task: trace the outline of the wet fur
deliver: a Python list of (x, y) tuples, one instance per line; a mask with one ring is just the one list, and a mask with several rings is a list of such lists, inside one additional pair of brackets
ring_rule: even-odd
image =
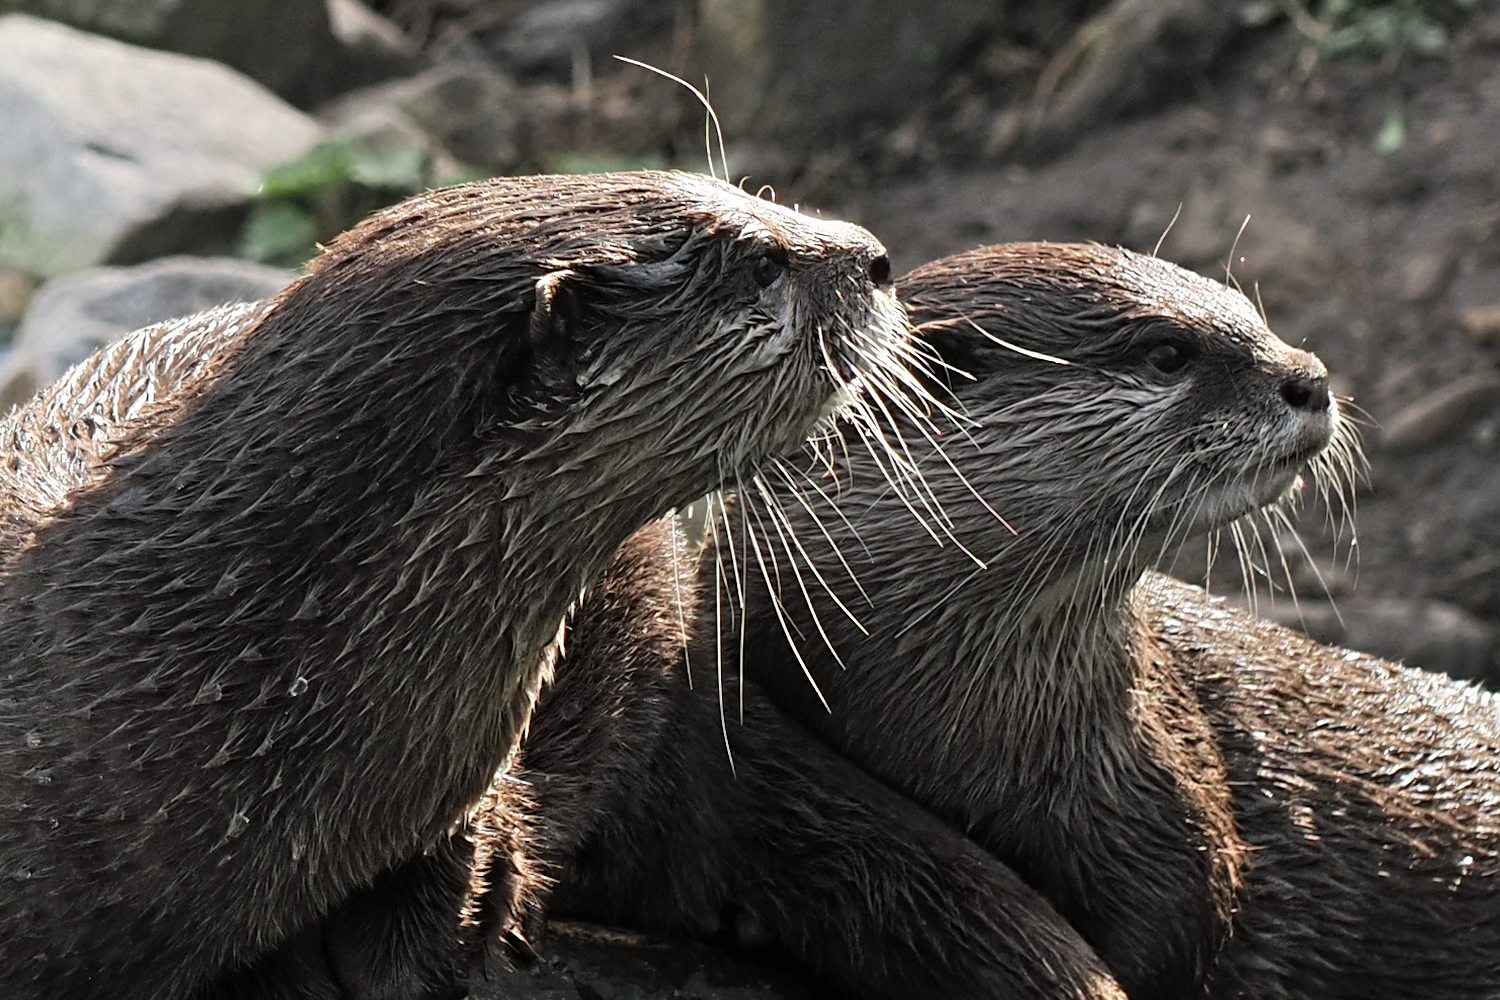
[[(0, 880), (0, 991), (8, 997), (438, 996), (458, 990), (455, 921), (467, 880), (452, 877), (470, 849), (450, 838), (512, 750), (552, 660), (563, 614), (613, 550), (637, 526), (798, 444), (846, 387), (897, 351), (898, 314), (871, 263), (885, 252), (862, 229), (810, 220), (699, 176), (645, 173), (576, 178), (505, 179), (429, 193), (375, 216), (334, 243), (305, 276), (269, 305), (217, 312), (135, 336), (95, 357), (2, 426), (0, 573)], [(399, 947), (412, 912), (449, 911), (428, 942)], [(357, 905), (367, 890), (396, 901), (388, 912)], [(519, 891), (501, 886), (488, 905), (503, 912)]]
[[(1119, 1000), (1123, 997), (1096, 956), (1038, 895), (1001, 864), (857, 767), (826, 749), (772, 705), (757, 688), (725, 679), (723, 699), (714, 668), (714, 636), (693, 608), (712, 594), (663, 524), (631, 538), (584, 601), (572, 625), (569, 651), (541, 702), (517, 773), (532, 783), (543, 872), (556, 882), (541, 889), (552, 912), (784, 951), (852, 998), (1034, 998), (1038, 1000)], [(685, 663), (679, 605), (692, 643)]]

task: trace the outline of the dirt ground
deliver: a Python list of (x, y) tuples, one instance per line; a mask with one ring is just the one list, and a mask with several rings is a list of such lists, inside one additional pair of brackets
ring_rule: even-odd
[[(1316, 351), (1331, 369), (1337, 390), (1361, 421), (1371, 472), (1358, 491), (1356, 555), (1336, 543), (1321, 510), (1303, 518), (1301, 533), (1339, 601), (1444, 601), (1500, 626), (1500, 207), (1500, 13), (1481, 13), (1435, 58), (1402, 53), (1311, 63), (1290, 33), (1251, 36), (1181, 101), (1100, 130), (1063, 157), (1039, 166), (942, 164), (856, 192), (831, 208), (870, 227), (891, 247), (899, 270), (977, 244), (1023, 239), (1096, 240), (1149, 252), (1161, 240), (1160, 255), (1222, 279), (1227, 264), (1285, 341)], [(1177, 562), (1178, 575), (1202, 576), (1202, 547)], [(1318, 584), (1304, 580), (1303, 597), (1322, 598)], [(1231, 569), (1221, 587), (1238, 589)]]

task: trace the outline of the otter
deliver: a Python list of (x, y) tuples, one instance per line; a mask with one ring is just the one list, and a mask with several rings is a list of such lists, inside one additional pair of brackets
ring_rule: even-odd
[(442, 995), (457, 990), (451, 955), (355, 961), (325, 936), (344, 925), (329, 916), (381, 879), (452, 851), (450, 836), (510, 756), (558, 650), (565, 612), (612, 551), (639, 526), (791, 449), (862, 393), (896, 390), (906, 325), (892, 295), (886, 250), (862, 228), (805, 217), (703, 176), (652, 173), (502, 179), (429, 192), (375, 215), (337, 240), (275, 300), (149, 329), (95, 355), (0, 426), (0, 661), (0, 992), (9, 997)]
[[(1240, 294), (1154, 258), (1094, 245), (1019, 244), (978, 250), (923, 266), (896, 283), (920, 334), (939, 352), (966, 423), (920, 461), (951, 521), (943, 548), (910, 529), (909, 513), (856, 449), (810, 473), (823, 495), (788, 483), (767, 489), (799, 540), (775, 565), (784, 583), (794, 559), (815, 564), (832, 592), (780, 593), (750, 573), (742, 655), (737, 621), (704, 607), (689, 662), (713, 665), (715, 644), (749, 679), (724, 698), (737, 780), (712, 779), (702, 739), (684, 762), (654, 764), (663, 789), (608, 814), (601, 830), (562, 862), (552, 907), (646, 925), (690, 928), (703, 898), (732, 901), (724, 922), (775, 938), (821, 968), (855, 967), (863, 979), (838, 978), (855, 996), (978, 996), (964, 987), (994, 962), (1024, 971), (1026, 954), (968, 947), (994, 930), (971, 918), (975, 885), (949, 884), (934, 855), (978, 844), (1052, 908), (1015, 909), (1003, 940), (1025, 939), (1027, 921), (1064, 917), (1130, 997), (1478, 998), (1500, 991), (1500, 962), (1490, 948), (1500, 919), (1500, 730), (1493, 696), (1454, 681), (1308, 640), (1148, 568), (1177, 543), (1288, 499), (1304, 476), (1325, 489), (1347, 489), (1358, 447), (1315, 357), (1282, 344)], [(700, 868), (692, 815), (731, 814), (738, 842)], [(896, 950), (877, 931), (898, 898), (905, 926), (933, 928), (928, 950), (883, 964)], [(881, 803), (896, 790), (947, 823), (908, 835)], [(763, 859), (754, 844), (819, 843), (821, 869)], [(844, 908), (806, 946), (806, 884)], [(699, 697), (681, 709), (708, 730), (721, 718), (715, 683), (698, 669)], [(524, 764), (548, 774), (578, 767), (537, 744), (522, 750)], [(721, 540), (770, 523), (743, 498)], [(833, 852), (811, 834), (841, 816), (851, 821)], [(590, 630), (578, 628), (568, 657), (591, 655)], [(869, 803), (867, 811), (831, 807), (842, 794)], [(795, 766), (776, 765), (780, 745), (797, 747)], [(1063, 958), (1085, 969), (1089, 955), (1070, 948)], [(898, 842), (864, 850), (889, 831)], [(738, 612), (735, 592), (716, 606)]]
[[(1493, 697), (1461, 683), (1325, 645), (1227, 608), (1201, 591), (1149, 570), (1172, 546), (1283, 501), (1307, 475), (1326, 489), (1348, 488), (1358, 447), (1316, 357), (1282, 344), (1239, 293), (1154, 258), (1098, 246), (1023, 244), (980, 249), (921, 266), (897, 283), (913, 322), (951, 370), (957, 403), (972, 422), (922, 460), (962, 550), (892, 528), (897, 509), (853, 450), (840, 471), (835, 517), (782, 499), (782, 511), (832, 591), (808, 587), (809, 601), (774, 598), (751, 576), (743, 667), (775, 703), (832, 747), (947, 821), (1033, 885), (1097, 952), (1130, 997), (1471, 998), (1500, 992), (1500, 961), (1492, 947), (1500, 920), (1500, 726)], [(858, 627), (835, 605), (832, 594), (856, 612)], [(838, 547), (862, 590), (840, 571)]]

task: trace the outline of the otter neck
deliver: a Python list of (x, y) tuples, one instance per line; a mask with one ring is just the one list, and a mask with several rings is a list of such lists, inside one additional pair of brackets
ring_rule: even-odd
[[(837, 596), (869, 632), (861, 632), (823, 587), (809, 579), (804, 595), (783, 585), (780, 597), (804, 663), (828, 703), (826, 709), (790, 653), (762, 583), (751, 587), (746, 672), (763, 678), (781, 701), (825, 739), (965, 827), (982, 822), (1000, 801), (1012, 812), (1033, 810), (1068, 823), (1067, 809), (1098, 797), (1074, 793), (1127, 778), (1137, 759), (1131, 701), (1144, 634), (1131, 595), (1145, 563), (1125, 560), (1105, 567), (1058, 552), (1055, 563), (1023, 520), (1013, 535), (961, 487), (939, 495), (955, 524), (941, 546), (919, 528), (898, 496), (853, 484), (839, 502), (849, 520), (793, 514), (799, 540)], [(844, 554), (863, 594), (844, 573), (824, 531)], [(955, 539), (985, 564), (962, 552)]]

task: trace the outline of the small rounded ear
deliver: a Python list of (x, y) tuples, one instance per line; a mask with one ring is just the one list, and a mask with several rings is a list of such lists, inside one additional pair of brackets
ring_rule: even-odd
[(580, 313), (579, 304), (571, 282), (576, 273), (569, 268), (549, 273), (538, 279), (535, 288), (536, 298), (529, 324), (529, 336), (533, 350), (540, 350), (567, 333), (570, 327), (578, 321)]

